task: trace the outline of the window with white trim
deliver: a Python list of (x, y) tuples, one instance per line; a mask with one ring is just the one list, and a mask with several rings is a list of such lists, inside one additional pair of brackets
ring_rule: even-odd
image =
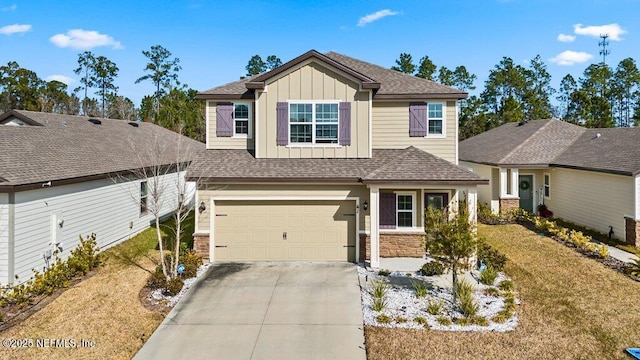
[(544, 175), (544, 197), (549, 198), (550, 196), (550, 174), (546, 173)]
[(339, 102), (324, 102), (320, 103), (314, 102), (305, 102), (303, 103), (290, 103), (289, 108), (290, 144), (338, 144), (338, 117)]
[(250, 125), (251, 107), (249, 103), (233, 103), (233, 111), (232, 115), (233, 119), (234, 135), (236, 137), (250, 137)]
[(428, 112), (427, 123), (428, 129), (427, 136), (444, 136), (444, 103), (428, 103)]
[(413, 228), (415, 220), (415, 212), (414, 208), (415, 200), (415, 194), (407, 194), (397, 193), (396, 196), (396, 224), (398, 228)]
[(147, 181), (141, 181), (140, 184), (140, 215), (144, 215), (148, 213), (148, 186)]

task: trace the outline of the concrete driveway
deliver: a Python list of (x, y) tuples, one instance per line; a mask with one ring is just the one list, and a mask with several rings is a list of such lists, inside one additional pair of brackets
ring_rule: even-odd
[(252, 263), (248, 264), (226, 264), (214, 265), (207, 273), (174, 308), (133, 359), (357, 359), (365, 359), (362, 312), (356, 265), (344, 263)]

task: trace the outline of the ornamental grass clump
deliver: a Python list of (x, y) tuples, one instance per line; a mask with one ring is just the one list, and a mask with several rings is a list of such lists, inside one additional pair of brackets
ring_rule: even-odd
[(474, 301), (474, 293), (473, 286), (464, 280), (462, 280), (457, 283), (456, 289), (459, 305), (460, 310), (466, 317), (470, 317), (476, 315), (479, 308), (478, 304)]
[(428, 291), (427, 287), (423, 282), (419, 281), (411, 281), (411, 283), (414, 289), (416, 297), (421, 298), (421, 297), (425, 297)]
[(498, 275), (498, 273), (492, 268), (494, 267), (489, 266), (481, 271), (480, 274), (480, 282), (485, 285), (493, 285)]

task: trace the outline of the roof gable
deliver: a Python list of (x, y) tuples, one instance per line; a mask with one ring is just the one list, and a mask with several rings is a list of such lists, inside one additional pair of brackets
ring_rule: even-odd
[(269, 81), (295, 69), (306, 62), (312, 61), (321, 64), (358, 81), (363, 89), (370, 89), (374, 91), (374, 99), (430, 99), (439, 98), (454, 99), (467, 98), (467, 93), (458, 89), (413, 76), (333, 52), (322, 54), (313, 49), (303, 54), (275, 69), (249, 78), (243, 79), (223, 85), (198, 93), (197, 98), (204, 99), (230, 99), (253, 98), (252, 92), (257, 89), (262, 89)]

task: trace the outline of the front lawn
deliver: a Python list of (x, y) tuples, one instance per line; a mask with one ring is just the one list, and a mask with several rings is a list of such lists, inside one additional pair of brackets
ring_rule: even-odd
[(625, 347), (640, 347), (640, 284), (611, 269), (568, 248), (547, 237), (543, 237), (519, 225), (506, 225), (494, 226), (480, 225), (479, 234), (487, 238), (489, 244), (507, 255), (509, 261), (504, 270), (514, 281), (521, 303), (518, 309), (519, 324), (515, 331), (506, 333), (448, 332), (428, 330), (394, 329), (366, 326), (365, 333), (368, 359), (555, 359), (629, 359), (623, 352)]
[[(74, 340), (78, 348), (64, 348), (53, 346), (35, 348), (0, 348), (0, 358), (5, 359), (130, 359), (139, 349), (164, 318), (164, 313), (147, 310), (139, 300), (140, 290), (145, 286), (149, 273), (142, 268), (152, 270), (156, 267), (146, 255), (157, 257), (155, 228), (149, 228), (132, 239), (116, 247), (105, 251), (106, 259), (104, 266), (99, 267), (93, 276), (69, 288), (43, 308), (22, 322), (0, 333), (1, 339), (32, 339), (34, 343), (39, 339)], [(127, 253), (127, 257), (137, 257), (139, 266), (124, 263), (114, 255)], [(93, 342), (93, 347), (81, 347), (80, 340), (87, 340)], [(70, 344), (66, 341), (54, 344)]]

